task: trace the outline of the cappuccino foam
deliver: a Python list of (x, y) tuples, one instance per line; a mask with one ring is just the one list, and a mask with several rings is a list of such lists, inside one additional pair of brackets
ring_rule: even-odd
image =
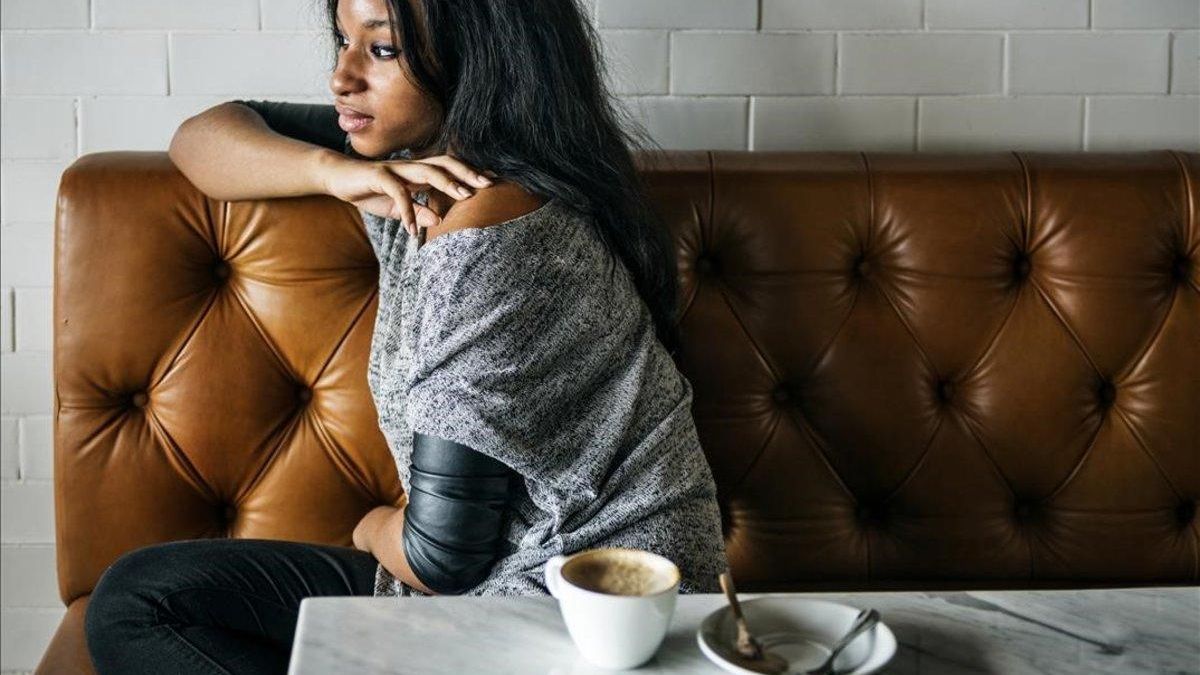
[(634, 552), (618, 551), (603, 551), (584, 555), (572, 561), (563, 568), (562, 574), (571, 583), (582, 588), (596, 592), (615, 595), (634, 596), (651, 595), (667, 589), (677, 581), (677, 574), (672, 567), (663, 565), (655, 559)]

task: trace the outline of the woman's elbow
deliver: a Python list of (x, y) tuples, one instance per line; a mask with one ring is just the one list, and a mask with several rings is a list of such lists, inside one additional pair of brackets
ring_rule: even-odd
[(489, 575), (496, 561), (495, 554), (467, 553), (447, 550), (430, 541), (406, 521), (402, 536), (406, 559), (412, 572), (425, 587), (439, 595), (459, 595), (484, 581)]
[(491, 569), (491, 563), (484, 567), (480, 567), (472, 571), (459, 573), (443, 579), (437, 584), (432, 586), (425, 584), (431, 590), (440, 595), (460, 595), (481, 583), (487, 578)]

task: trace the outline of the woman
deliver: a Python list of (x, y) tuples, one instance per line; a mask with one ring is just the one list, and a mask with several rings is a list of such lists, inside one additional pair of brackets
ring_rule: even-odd
[(99, 672), (284, 672), (302, 598), (321, 595), (546, 594), (542, 567), (551, 556), (597, 547), (628, 546), (662, 553), (680, 565), (682, 593), (718, 591), (717, 576), (727, 565), (715, 487), (691, 418), (692, 388), (674, 364), (675, 265), (670, 238), (649, 209), (616, 110), (602, 80), (594, 30), (573, 0), (328, 0), (338, 56), (330, 81), (335, 107), (241, 100), (219, 105), (184, 123), (171, 143), (170, 158), (199, 189), (222, 201), (327, 193), (358, 206), (380, 266), (378, 306), (367, 380), (408, 501), (371, 510), (353, 531), (354, 548), (260, 539), (209, 539), (166, 542), (127, 553), (106, 570), (90, 599), (86, 622), (89, 649)]

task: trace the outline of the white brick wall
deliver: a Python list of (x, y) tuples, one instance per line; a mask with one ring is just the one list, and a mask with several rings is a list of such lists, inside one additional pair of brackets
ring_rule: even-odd
[[(775, 150), (1104, 150), (1172, 147), (1200, 151), (1200, 3), (1192, 0), (586, 0), (611, 63), (610, 82), (627, 108), (665, 148)], [(0, 672), (32, 670), (62, 613), (55, 580), (52, 475), (52, 271), (54, 202), (61, 171), (80, 154), (114, 149), (165, 150), (180, 121), (218, 102), (240, 97), (327, 102), (326, 39), (318, 0), (4, 0), (0, 5), (2, 80), (0, 183), (0, 451), (2, 598)]]

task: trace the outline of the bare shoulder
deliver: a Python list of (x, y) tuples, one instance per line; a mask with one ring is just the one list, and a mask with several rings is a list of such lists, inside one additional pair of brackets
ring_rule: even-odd
[(497, 181), (491, 186), (476, 190), (472, 196), (453, 203), (448, 211), (444, 214), (440, 223), (426, 229), (425, 241), (426, 245), (435, 238), (453, 231), (470, 228), (481, 228), (506, 222), (540, 208), (547, 200), (528, 192), (518, 184), (510, 181)]

